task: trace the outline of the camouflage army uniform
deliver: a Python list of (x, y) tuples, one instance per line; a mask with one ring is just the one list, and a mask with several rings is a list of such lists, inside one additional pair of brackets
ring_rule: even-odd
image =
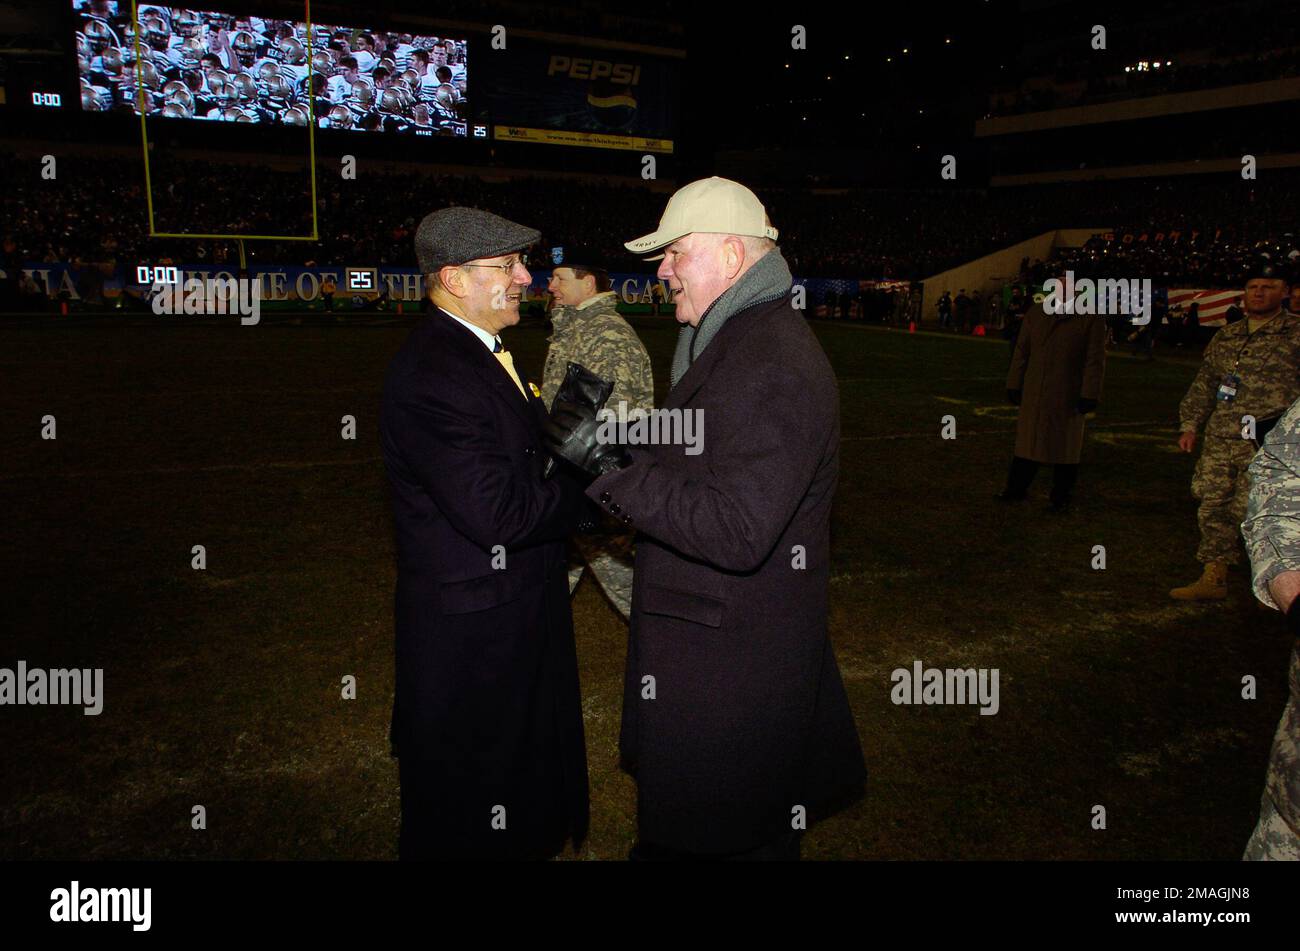
[[(1250, 467), (1251, 489), (1247, 519), (1241, 527), (1251, 556), (1255, 594), (1259, 601), (1276, 608), (1267, 583), (1282, 572), (1300, 570), (1300, 402), (1296, 402), (1272, 431)], [(1289, 675), (1289, 698), (1274, 737), (1258, 823), (1244, 853), (1247, 860), (1272, 859), (1300, 860), (1300, 643), (1292, 653)]]
[[(1260, 422), (1281, 415), (1300, 395), (1300, 317), (1282, 313), (1251, 334), (1246, 319), (1220, 329), (1206, 348), (1202, 365), (1180, 406), (1180, 431), (1197, 433), (1204, 427), (1204, 441), (1192, 480), (1192, 493), (1200, 502), (1198, 517), (1201, 539), (1197, 555), (1200, 563), (1220, 562), (1231, 564), (1239, 563), (1238, 531), (1245, 513), (1249, 483), (1247, 469), (1255, 452), (1255, 444), (1243, 435), (1243, 416), (1250, 415)], [(1216, 399), (1220, 384), (1229, 372), (1239, 377), (1235, 399), (1228, 401)]]
[(619, 400), (626, 400), (629, 409), (640, 408), (648, 411), (653, 408), (653, 381), (649, 357), (638, 335), (616, 311), (617, 294), (609, 291), (594, 296), (576, 307), (556, 305), (551, 312), (553, 330), (543, 372), (542, 397), (548, 408), (562, 382), (569, 362), (578, 363), (602, 378), (614, 382), (615, 386), (607, 405), (616, 410)]
[[(542, 398), (549, 407), (563, 379), (569, 362), (578, 363), (603, 379), (613, 381), (615, 385), (606, 405), (617, 413), (619, 401), (626, 401), (628, 410), (653, 410), (653, 379), (649, 357), (640, 339), (630, 326), (616, 311), (617, 295), (611, 291), (595, 295), (577, 306), (555, 306), (551, 312), (553, 330), (543, 372)], [(577, 544), (601, 587), (625, 619), (629, 617), (633, 575), (633, 548), (630, 534), (579, 537)], [(581, 574), (581, 566), (570, 570), (570, 591), (576, 586)]]

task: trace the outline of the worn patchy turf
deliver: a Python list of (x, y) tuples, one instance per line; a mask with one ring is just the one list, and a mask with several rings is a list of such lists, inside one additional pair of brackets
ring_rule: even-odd
[[(398, 819), (396, 770), (386, 743), (392, 684), (392, 541), (376, 432), (379, 383), (409, 324), (396, 320), (352, 326), (267, 321), (254, 328), (140, 319), (20, 322), (0, 327), (0, 492), (4, 643), (0, 666), (105, 667), (107, 702), (99, 718), (56, 707), (0, 707), (0, 856), (7, 858), (393, 858)], [(1101, 411), (1088, 430), (1077, 509), (1063, 518), (1045, 513), (1045, 483), (1028, 504), (1008, 509), (991, 501), (1010, 458), (1015, 410), (1002, 402), (1006, 344), (822, 323), (816, 328), (841, 378), (844, 447), (834, 527), (832, 632), (871, 770), (867, 797), (809, 833), (804, 854), (814, 858), (1237, 858), (1254, 823), (1272, 733), (1283, 704), (1288, 641), (1275, 615), (1257, 610), (1239, 573), (1227, 603), (1205, 607), (1170, 602), (1166, 589), (1194, 578), (1195, 517), (1188, 489), (1193, 460), (1174, 451), (1176, 406), (1195, 369), (1190, 361), (1110, 360)], [(625, 626), (587, 580), (574, 596), (591, 772), (592, 832), (581, 858), (621, 858), (634, 839), (635, 787), (615, 766)], [(1000, 712), (981, 717), (975, 707), (894, 706), (889, 673), (916, 660), (938, 667), (998, 667)], [(651, 352), (662, 399), (676, 328), (669, 319), (635, 321)], [(534, 323), (506, 334), (524, 375), (539, 378), (545, 333)], [(43, 415), (57, 417), (57, 441), (38, 438)], [(356, 416), (358, 440), (340, 439), (341, 416)], [(191, 546), (206, 546), (207, 571), (191, 570)], [(358, 678), (357, 700), (339, 699), (344, 675)], [(1258, 678), (1259, 699), (1240, 699), (1244, 675)], [(190, 829), (193, 805), (206, 807), (207, 830)], [(957, 439), (939, 438), (943, 415), (956, 418)], [(1091, 569), (1093, 545), (1105, 545), (1107, 569)], [(1090, 828), (1093, 806), (1106, 807), (1107, 829)]]

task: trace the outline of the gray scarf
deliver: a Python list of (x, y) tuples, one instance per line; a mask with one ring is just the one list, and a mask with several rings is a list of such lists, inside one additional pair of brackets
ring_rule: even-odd
[(685, 324), (681, 327), (671, 370), (671, 383), (675, 386), (729, 318), (750, 306), (771, 301), (788, 294), (792, 285), (792, 275), (786, 262), (778, 249), (774, 248), (757, 261), (735, 284), (720, 295), (707, 309), (695, 328)]

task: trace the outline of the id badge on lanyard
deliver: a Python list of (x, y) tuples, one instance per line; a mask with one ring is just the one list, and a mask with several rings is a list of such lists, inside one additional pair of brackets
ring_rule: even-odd
[(1230, 403), (1235, 400), (1242, 379), (1236, 372), (1242, 357), (1253, 338), (1259, 331), (1252, 332), (1248, 332), (1245, 343), (1241, 346), (1232, 370), (1224, 374), (1218, 388), (1216, 399), (1221, 402)]

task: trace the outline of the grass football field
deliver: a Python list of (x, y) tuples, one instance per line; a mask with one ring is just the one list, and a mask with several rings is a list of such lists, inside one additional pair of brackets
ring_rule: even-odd
[[(376, 427), (383, 371), (416, 317), (332, 324), (313, 318), (238, 324), (144, 317), (18, 320), (0, 327), (0, 482), (3, 667), (104, 667), (106, 700), (100, 717), (74, 707), (12, 706), (0, 714), (0, 858), (389, 859), (397, 854), (398, 775), (386, 741), (392, 693), (393, 543)], [(820, 322), (814, 326), (839, 376), (844, 444), (833, 532), (831, 632), (871, 771), (865, 799), (809, 831), (804, 856), (821, 859), (1237, 859), (1255, 822), (1271, 737), (1284, 703), (1289, 641), (1276, 614), (1258, 610), (1239, 569), (1226, 604), (1173, 603), (1166, 590), (1196, 577), (1192, 457), (1176, 452), (1176, 406), (1196, 370), (1193, 360), (1110, 358), (1100, 412), (1089, 424), (1075, 509), (1064, 517), (1046, 512), (1047, 470), (1023, 506), (995, 504), (1012, 450), (1015, 409), (1003, 401), (1007, 343)], [(592, 832), (578, 859), (622, 859), (635, 838), (635, 786), (615, 765), (626, 626), (587, 577), (574, 596), (591, 780)], [(892, 670), (924, 666), (999, 669), (1000, 711), (983, 717), (976, 706), (908, 706), (891, 703)], [(659, 400), (663, 398), (677, 324), (649, 317), (633, 319), (653, 358)], [(546, 330), (532, 322), (505, 334), (524, 377), (540, 378)], [(207, 570), (191, 569), (192, 546), (206, 546)], [(341, 439), (342, 416), (356, 417), (357, 439)], [(357, 699), (341, 700), (341, 679), (356, 677)], [(205, 806), (207, 829), (191, 829), (191, 809)], [(55, 416), (58, 439), (41, 439), (44, 416)], [(956, 439), (941, 439), (941, 419), (955, 417)], [(1242, 699), (1244, 676), (1257, 679), (1257, 698)], [(1105, 546), (1106, 569), (1092, 568), (1095, 545)], [(1096, 805), (1105, 807), (1106, 829), (1092, 828)]]

